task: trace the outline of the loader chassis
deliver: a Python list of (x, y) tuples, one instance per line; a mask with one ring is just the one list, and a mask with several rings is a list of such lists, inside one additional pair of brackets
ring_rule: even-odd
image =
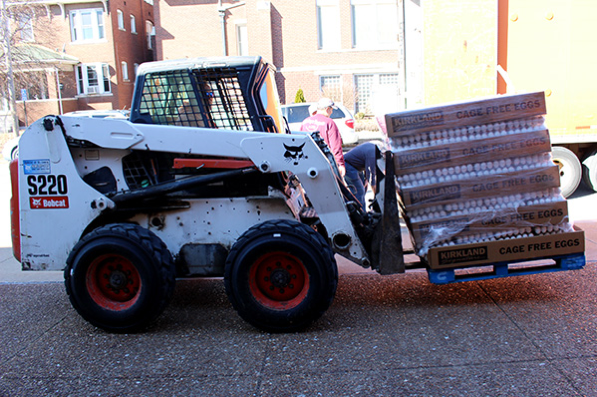
[(325, 144), (319, 137), (286, 131), (281, 117), (272, 69), (258, 58), (202, 59), (149, 63), (139, 68), (130, 120), (46, 116), (32, 124), (21, 138), (18, 167), (12, 167), (18, 201), (12, 205), (19, 218), (13, 234), (15, 250), (24, 270), (64, 270), (66, 289), (74, 308), (90, 323), (113, 332), (128, 332), (142, 329), (159, 315), (172, 296), (175, 277), (193, 276), (225, 276), (227, 294), (241, 316), (255, 326), (270, 331), (287, 331), (303, 328), (326, 310), (334, 298), (338, 275), (333, 253), (338, 253), (367, 268), (371, 264), (369, 254), (361, 239), (371, 235), (375, 224), (357, 208), (339, 184)]

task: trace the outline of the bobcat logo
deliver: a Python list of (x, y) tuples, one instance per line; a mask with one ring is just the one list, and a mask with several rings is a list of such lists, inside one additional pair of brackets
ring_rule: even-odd
[(289, 146), (285, 144), (284, 145), (286, 152), (284, 153), (284, 157), (285, 157), (287, 162), (288, 162), (292, 161), (295, 166), (299, 164), (299, 159), (301, 159), (305, 157), (303, 152), (302, 150), (305, 144), (304, 142), (302, 145), (298, 146)]
[(40, 198), (32, 198), (32, 205), (35, 207), (40, 207), (42, 204), (42, 199)]

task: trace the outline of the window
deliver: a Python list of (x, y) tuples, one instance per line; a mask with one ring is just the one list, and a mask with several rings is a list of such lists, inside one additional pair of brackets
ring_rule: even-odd
[(125, 61), (121, 62), (122, 76), (122, 77), (124, 81), (128, 81), (129, 79), (128, 69), (128, 65), (127, 62), (123, 62)]
[(317, 0), (317, 16), (318, 38), (318, 49), (329, 50), (339, 49), (341, 45), (340, 36), (340, 20), (338, 0)]
[(85, 42), (101, 40), (105, 38), (103, 15), (102, 9), (85, 9), (83, 10), (74, 10), (70, 12), (71, 32), (71, 37), (73, 42)]
[(237, 24), (236, 29), (237, 36), (238, 54), (240, 56), (244, 56), (249, 55), (248, 42), (248, 36), (247, 27), (246, 23)]
[(135, 16), (131, 14), (130, 16), (131, 32), (132, 33), (137, 35), (136, 24)]
[(29, 15), (22, 15), (18, 17), (18, 28), (20, 32), (20, 37), (22, 41), (26, 42), (30, 42), (34, 41), (33, 28), (33, 18)]
[(385, 74), (377, 74), (355, 75), (355, 82), (356, 100), (355, 102), (356, 112), (362, 112), (366, 114), (374, 114), (386, 111), (388, 108), (393, 109), (400, 109), (399, 104), (401, 99), (400, 94), (399, 73), (387, 73)]
[(108, 64), (96, 63), (94, 64), (82, 64), (77, 66), (77, 81), (78, 93), (81, 95), (98, 94), (111, 93), (109, 68)]
[(337, 75), (333, 76), (320, 76), (320, 89), (324, 97), (330, 98), (334, 101), (342, 103), (343, 99), (342, 85), (341, 76)]
[(123, 13), (121, 10), (117, 10), (117, 12), (118, 28), (121, 30), (125, 30), (124, 22), (124, 18)]
[(395, 0), (351, 0), (353, 40), (353, 47), (362, 48), (381, 48), (396, 47), (398, 43), (398, 9)]
[(14, 78), (17, 95), (21, 100), (23, 100), (22, 96), (23, 92), (22, 90), (26, 90), (26, 96), (28, 101), (37, 100), (44, 100), (49, 98), (48, 81), (48, 76), (45, 71), (29, 71), (21, 73), (16, 73)]
[(146, 25), (147, 43), (148, 49), (152, 50), (154, 48), (155, 34), (155, 28), (152, 22), (150, 21), (146, 21)]

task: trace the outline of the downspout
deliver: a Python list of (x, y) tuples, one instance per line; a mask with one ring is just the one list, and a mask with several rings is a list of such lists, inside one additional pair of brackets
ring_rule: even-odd
[(223, 52), (224, 56), (228, 55), (227, 45), (226, 30), (226, 22), (225, 20), (226, 16), (226, 12), (230, 9), (245, 5), (245, 2), (241, 2), (237, 4), (225, 6), (222, 5), (222, 0), (218, 0), (218, 13), (221, 19), (222, 38)]
[(59, 108), (59, 114), (62, 115), (63, 113), (63, 107), (61, 94), (61, 90), (59, 74), (59, 70), (57, 66), (55, 66), (56, 79), (57, 89), (58, 98)]

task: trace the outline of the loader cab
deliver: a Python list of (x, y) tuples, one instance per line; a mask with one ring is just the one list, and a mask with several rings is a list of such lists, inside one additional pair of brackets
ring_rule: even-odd
[(131, 110), (131, 122), (140, 123), (189, 127), (218, 128), (246, 131), (285, 132), (273, 68), (260, 57), (228, 57), (224, 58), (198, 58), (173, 61), (163, 61), (147, 63), (139, 66)]

